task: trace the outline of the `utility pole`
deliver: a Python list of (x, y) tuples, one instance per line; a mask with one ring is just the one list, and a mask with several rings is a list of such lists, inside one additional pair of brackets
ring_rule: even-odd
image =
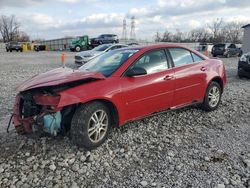
[(135, 27), (135, 18), (133, 15), (131, 18), (131, 27), (130, 36), (130, 40), (136, 40)]
[(123, 27), (122, 38), (125, 42), (126, 44), (127, 38), (127, 31), (126, 18), (124, 18), (123, 23)]

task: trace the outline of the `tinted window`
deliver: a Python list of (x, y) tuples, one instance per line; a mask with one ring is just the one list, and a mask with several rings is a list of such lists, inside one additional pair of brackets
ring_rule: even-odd
[(231, 45), (230, 44), (228, 48), (236, 48), (236, 45), (232, 44)]
[(199, 56), (193, 53), (191, 53), (193, 58), (194, 62), (199, 62), (204, 60)]
[(217, 44), (215, 45), (213, 46), (215, 47), (219, 47), (217, 48), (225, 47), (225, 44)]
[(110, 47), (110, 45), (101, 45), (95, 48), (93, 49), (96, 51), (103, 51)]
[(118, 45), (116, 46), (111, 47), (110, 51), (111, 50), (113, 50), (118, 49), (123, 47)]
[(177, 48), (169, 48), (169, 51), (172, 57), (173, 61), (175, 65), (175, 67), (181, 66), (184, 65), (193, 63), (193, 61), (190, 51), (186, 50), (187, 49)]
[(136, 67), (140, 67), (144, 68), (147, 72), (147, 74), (149, 74), (159, 72), (168, 69), (167, 59), (166, 58), (165, 51), (163, 50), (159, 50), (151, 52), (150, 52), (144, 55), (138, 60), (136, 62), (131, 68)]

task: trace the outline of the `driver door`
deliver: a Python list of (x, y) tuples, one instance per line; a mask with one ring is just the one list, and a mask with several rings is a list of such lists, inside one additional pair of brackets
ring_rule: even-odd
[(125, 104), (125, 113), (129, 120), (136, 119), (152, 114), (152, 113), (161, 111), (170, 107), (173, 96), (174, 81), (173, 72), (170, 68), (169, 70), (166, 54), (164, 49), (160, 49), (149, 52), (145, 54), (129, 67), (129, 69), (133, 69), (133, 67), (138, 67), (143, 68), (147, 71), (146, 75), (137, 76), (129, 77), (125, 75), (121, 78), (122, 95), (122, 99)]

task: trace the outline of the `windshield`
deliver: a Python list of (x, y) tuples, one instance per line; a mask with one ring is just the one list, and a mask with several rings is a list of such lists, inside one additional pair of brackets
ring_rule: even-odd
[(79, 70), (93, 72), (98, 72), (102, 74), (106, 77), (108, 77), (116, 71), (128, 58), (138, 51), (139, 50), (114, 50), (116, 51), (111, 51), (95, 58), (87, 63), (80, 67)]
[(96, 51), (103, 51), (107, 49), (107, 48), (111, 46), (109, 45), (101, 45), (93, 49)]

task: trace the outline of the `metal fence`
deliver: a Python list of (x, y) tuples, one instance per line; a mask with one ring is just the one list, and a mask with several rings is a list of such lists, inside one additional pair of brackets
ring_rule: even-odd
[(0, 52), (6, 51), (5, 50), (5, 43), (0, 43)]
[(40, 44), (45, 45), (47, 46), (47, 50), (53, 51), (68, 50), (69, 50), (69, 46), (71, 43), (72, 39), (75, 39), (71, 37), (66, 37), (68, 38), (62, 38), (50, 40), (42, 41), (41, 40)]

